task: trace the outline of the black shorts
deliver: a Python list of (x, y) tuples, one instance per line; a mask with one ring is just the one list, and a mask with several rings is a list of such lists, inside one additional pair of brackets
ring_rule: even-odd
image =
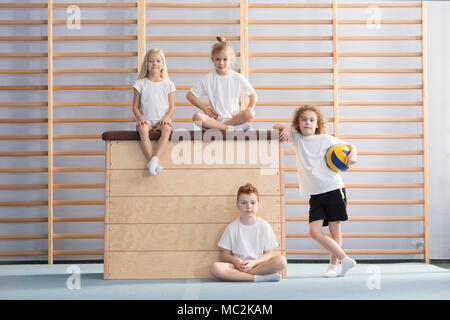
[(346, 195), (345, 188), (340, 188), (342, 189), (338, 189), (324, 193), (315, 195), (311, 195), (309, 202), (310, 207), (309, 214), (309, 223), (319, 220), (323, 220), (323, 226), (327, 226), (329, 221), (343, 221), (348, 220), (347, 212), (346, 208), (347, 204), (347, 199)]

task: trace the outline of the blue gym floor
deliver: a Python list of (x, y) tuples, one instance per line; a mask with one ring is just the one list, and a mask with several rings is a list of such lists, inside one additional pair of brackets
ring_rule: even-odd
[[(278, 283), (238, 283), (222, 282), (212, 279), (172, 279), (150, 280), (103, 280), (103, 264), (54, 264), (0, 265), (0, 300), (16, 299), (25, 300), (136, 300), (152, 300), (272, 300), (385, 300), (395, 299), (408, 300), (450, 300), (450, 271), (433, 265), (422, 263), (396, 263), (374, 264), (360, 263), (343, 278), (323, 278), (328, 264), (318, 263), (290, 263), (287, 268), (287, 277)], [(72, 270), (80, 270), (79, 281), (70, 281), (74, 278)], [(75, 288), (78, 282), (79, 289)]]

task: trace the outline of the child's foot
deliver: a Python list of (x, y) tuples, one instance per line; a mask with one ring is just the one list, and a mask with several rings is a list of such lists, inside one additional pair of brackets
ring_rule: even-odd
[(278, 273), (272, 273), (274, 274), (260, 275), (255, 275), (254, 278), (254, 282), (277, 282), (281, 281), (281, 275)]
[(335, 264), (330, 264), (326, 273), (325, 272), (325, 277), (329, 278), (333, 278), (337, 277), (338, 274), (337, 269), (337, 265)]
[(339, 274), (338, 273), (338, 277), (344, 277), (347, 272), (357, 264), (355, 260), (347, 256), (341, 261), (341, 270)]
[(229, 125), (228, 128), (228, 130), (232, 130), (230, 131), (237, 130), (241, 130), (245, 131), (251, 128), (250, 124), (249, 123), (246, 123), (242, 124), (233, 126)]
[(158, 166), (158, 157), (154, 156), (154, 158), (153, 156), (149, 162), (148, 161), (147, 167), (149, 171), (150, 175), (154, 176), (158, 174), (156, 171), (156, 169)]

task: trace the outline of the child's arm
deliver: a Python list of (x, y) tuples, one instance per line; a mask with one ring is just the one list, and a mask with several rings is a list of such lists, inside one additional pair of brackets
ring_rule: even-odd
[(249, 260), (242, 262), (240, 270), (247, 273), (248, 272), (255, 267), (260, 264), (272, 258), (272, 250), (268, 250), (270, 251), (264, 251), (263, 255), (257, 259), (253, 260)]
[(170, 124), (170, 120), (171, 120), (175, 112), (174, 93), (172, 92), (168, 94), (169, 108), (169, 109), (165, 116), (161, 119), (160, 124), (164, 125), (166, 124)]
[(352, 144), (348, 144), (347, 146), (349, 147), (351, 151), (350, 152), (347, 157), (346, 164), (348, 165), (352, 165), (356, 163), (357, 161), (357, 151), (356, 147)]
[(132, 110), (134, 114), (139, 125), (146, 124), (147, 122), (141, 112), (140, 107), (140, 93), (135, 89), (134, 88), (133, 103)]
[(290, 128), (287, 126), (281, 123), (275, 123), (277, 124), (273, 125), (273, 129), (277, 129), (280, 130), (280, 141), (289, 141), (290, 133)]
[(240, 270), (240, 266), (242, 262), (242, 260), (238, 258), (234, 257), (231, 250), (223, 249), (222, 252), (222, 260), (225, 262), (232, 263), (235, 267), (236, 269)]
[(186, 97), (186, 99), (190, 102), (195, 106), (202, 110), (205, 114), (214, 119), (218, 119), (218, 115), (213, 112), (209, 107), (209, 103), (205, 103), (199, 100), (193, 93), (189, 91)]
[(257, 100), (257, 96), (255, 92), (251, 93), (248, 97), (249, 97), (249, 101), (247, 107), (248, 108), (250, 109), (255, 107), (256, 105)]

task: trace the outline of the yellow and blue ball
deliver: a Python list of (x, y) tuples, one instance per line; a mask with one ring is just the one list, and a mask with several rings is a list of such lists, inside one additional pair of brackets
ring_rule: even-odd
[(340, 144), (336, 144), (336, 145), (331, 146), (327, 151), (325, 158), (326, 163), (329, 168), (337, 172), (346, 171), (350, 166), (345, 164), (347, 157), (350, 152), (350, 148), (344, 145)]

